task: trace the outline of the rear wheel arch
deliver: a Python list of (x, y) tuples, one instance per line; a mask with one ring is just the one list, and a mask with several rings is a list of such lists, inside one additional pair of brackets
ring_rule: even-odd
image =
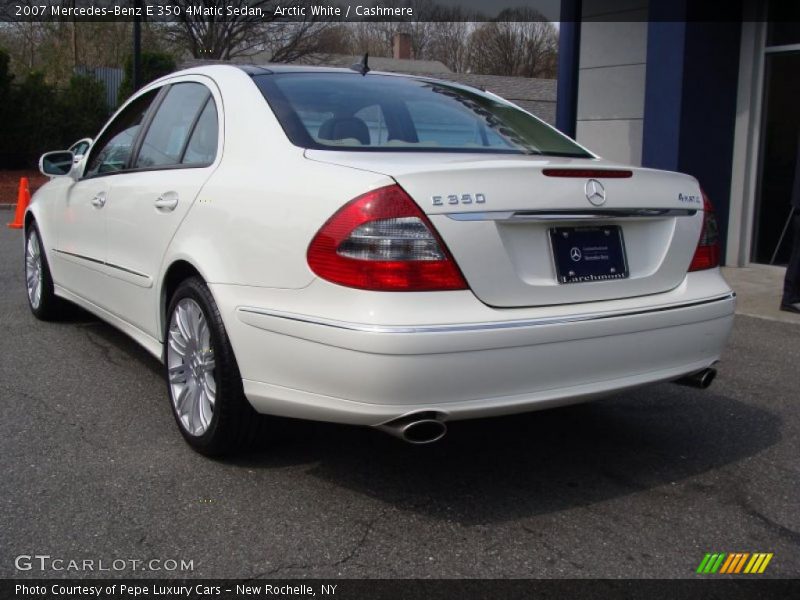
[(159, 305), (159, 331), (163, 334), (167, 321), (167, 310), (173, 295), (182, 282), (191, 277), (197, 277), (204, 281), (206, 281), (199, 269), (187, 260), (180, 259), (173, 262), (166, 270), (162, 281)]

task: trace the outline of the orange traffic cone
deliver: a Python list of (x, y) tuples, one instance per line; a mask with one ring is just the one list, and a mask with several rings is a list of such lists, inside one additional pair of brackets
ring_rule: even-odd
[(27, 177), (22, 177), (20, 180), (18, 192), (18, 196), (14, 221), (7, 224), (8, 227), (14, 229), (21, 229), (23, 226), (23, 219), (25, 211), (30, 201), (30, 197), (29, 186)]

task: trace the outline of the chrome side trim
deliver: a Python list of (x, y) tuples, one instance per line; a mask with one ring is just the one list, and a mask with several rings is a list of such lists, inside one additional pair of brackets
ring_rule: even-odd
[(55, 252), (64, 255), (94, 263), (95, 264), (103, 265), (129, 274), (143, 278), (149, 281), (152, 280), (150, 276), (134, 270), (101, 260), (86, 256), (61, 250), (54, 249)]
[(120, 266), (113, 263), (106, 262), (105, 265), (113, 269), (119, 270), (148, 280), (148, 281), (152, 279), (147, 275), (137, 271), (129, 269), (125, 267)]
[(54, 250), (56, 253), (80, 259), (85, 261), (95, 263), (93, 264), (105, 265), (104, 261), (90, 257), (69, 252), (61, 250), (55, 249)]
[(578, 220), (597, 220), (623, 218), (642, 218), (694, 216), (698, 211), (694, 209), (611, 209), (606, 208), (593, 210), (560, 210), (535, 211), (537, 210), (448, 213), (445, 216), (458, 221), (553, 221)]
[(724, 295), (691, 302), (627, 311), (587, 313), (560, 317), (547, 317), (510, 321), (438, 325), (404, 326), (377, 325), (347, 322), (255, 307), (243, 306), (236, 308), (240, 312), (279, 318), (316, 325), (364, 333), (403, 334), (452, 333), (510, 329), (601, 320), (663, 312), (688, 308), (732, 300), (737, 295), (733, 292)]

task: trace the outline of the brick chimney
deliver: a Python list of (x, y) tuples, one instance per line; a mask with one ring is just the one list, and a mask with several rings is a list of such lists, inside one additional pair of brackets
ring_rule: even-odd
[(411, 38), (410, 34), (398, 32), (393, 35), (393, 59), (412, 59), (412, 55)]

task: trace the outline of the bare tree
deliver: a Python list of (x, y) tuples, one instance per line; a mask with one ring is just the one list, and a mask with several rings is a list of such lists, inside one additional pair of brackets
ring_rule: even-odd
[(470, 20), (479, 18), (477, 14), (468, 11), (457, 5), (453, 6), (445, 6), (433, 5), (428, 15), (432, 26), (429, 32), (429, 38), (424, 46), (424, 52), (421, 56), (430, 60), (437, 60), (441, 62), (454, 72), (465, 72), (469, 70), (469, 42), (470, 36), (476, 25)]
[(393, 29), (387, 26), (390, 24), (378, 21), (364, 21), (343, 24), (348, 33), (347, 38), (347, 54), (361, 55), (368, 52), (372, 56), (390, 56), (392, 52), (392, 44), (391, 37), (393, 33)]
[[(284, 10), (302, 4), (302, 0), (289, 0), (280, 2), (276, 0), (170, 0), (170, 4), (180, 8), (177, 22), (165, 28), (165, 34), (177, 45), (186, 49), (195, 58), (223, 60), (249, 56), (261, 52), (270, 52), (273, 62), (288, 62), (317, 51), (318, 43), (329, 24), (320, 22), (311, 17), (298, 21), (290, 21), (275, 16), (274, 7), (279, 4)], [(226, 15), (227, 8), (240, 9), (260, 9), (261, 15), (246, 14), (218, 17), (214, 14)], [(203, 13), (189, 13), (188, 8), (201, 8), (208, 10)]]
[(479, 73), (533, 77), (554, 77), (557, 64), (558, 36), (556, 28), (539, 13), (529, 8), (503, 10), (495, 20), (480, 25), (470, 36), (470, 64), (473, 71)]
[(476, 27), (474, 23), (459, 21), (446, 21), (436, 23), (437, 27), (427, 49), (426, 58), (439, 61), (446, 65), (452, 72), (467, 72), (470, 68), (470, 49), (469, 42), (471, 31)]
[(265, 25), (263, 33), (264, 37), (263, 47), (270, 55), (270, 62), (284, 63), (295, 62), (306, 56), (317, 54), (325, 49), (329, 42), (328, 30), (332, 28), (330, 23), (322, 23), (309, 20), (300, 22), (275, 22)]

